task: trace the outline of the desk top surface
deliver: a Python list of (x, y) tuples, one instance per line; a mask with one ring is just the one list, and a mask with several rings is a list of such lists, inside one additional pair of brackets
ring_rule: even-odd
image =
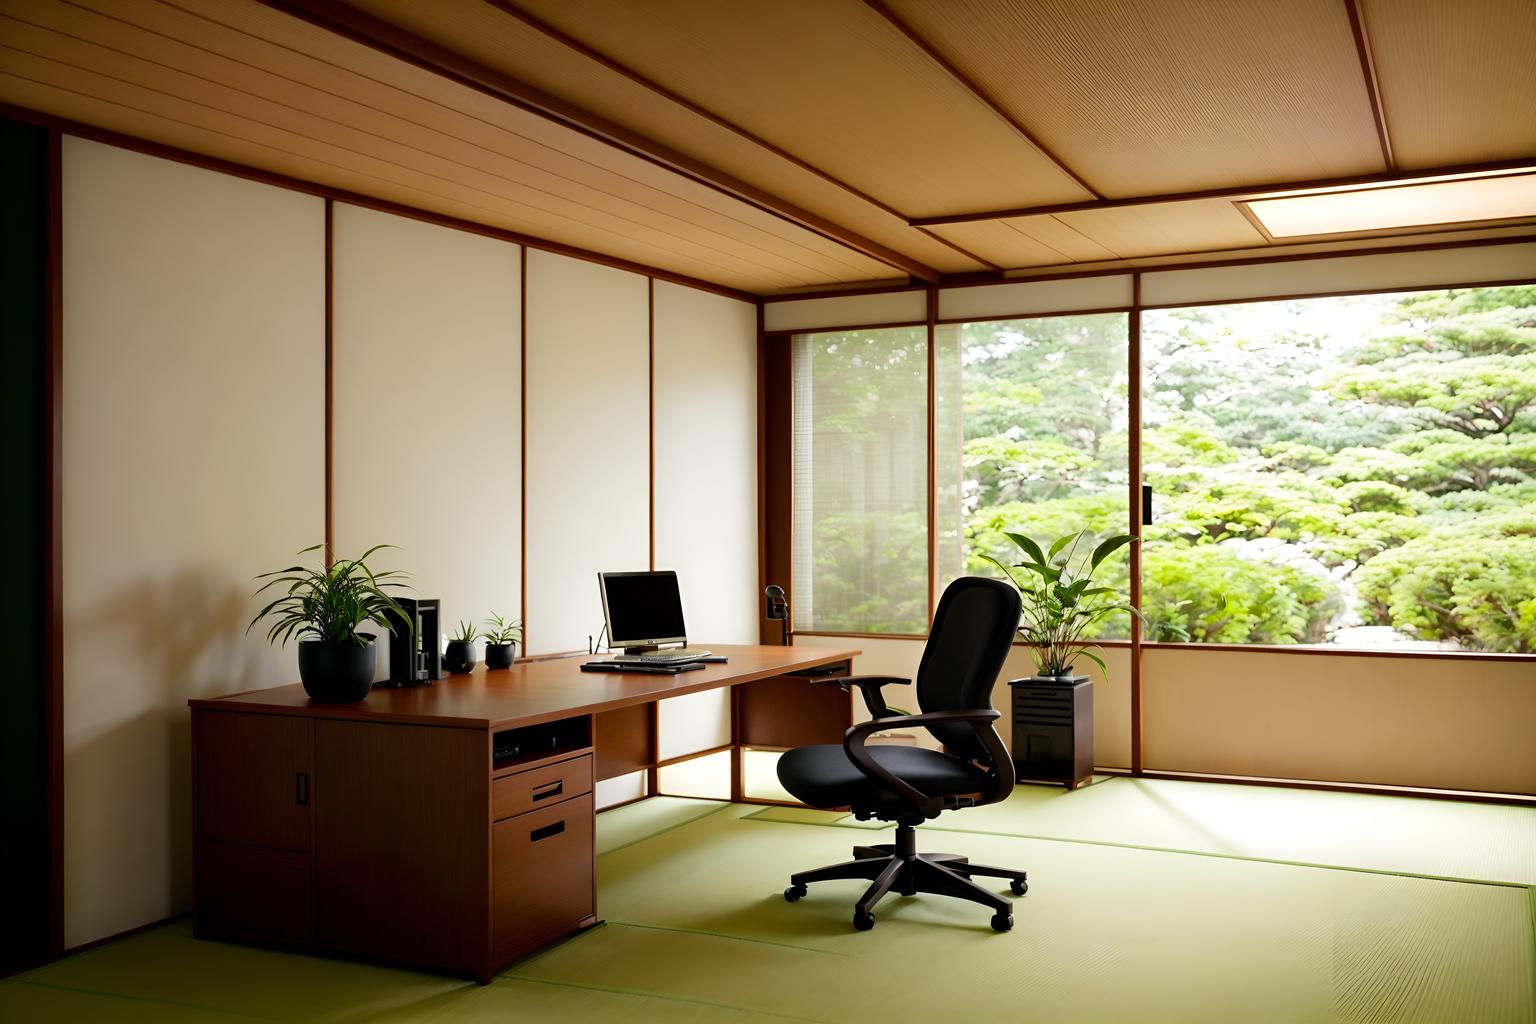
[(589, 714), (801, 671), (853, 658), (861, 651), (776, 646), (701, 644), (730, 662), (674, 675), (631, 673), (587, 673), (579, 667), (593, 657), (582, 655), (524, 662), (503, 670), (487, 670), (482, 663), (467, 675), (451, 675), (427, 685), (400, 688), (376, 687), (364, 701), (347, 704), (313, 703), (298, 684), (187, 702), (194, 708), (412, 724), (433, 724), (466, 728), (495, 729), (532, 725), (581, 714)]

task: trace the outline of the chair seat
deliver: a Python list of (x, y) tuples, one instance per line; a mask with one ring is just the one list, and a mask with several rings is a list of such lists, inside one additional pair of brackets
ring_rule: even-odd
[[(873, 803), (879, 798), (880, 788), (853, 764), (842, 745), (817, 745), (796, 748), (784, 753), (778, 761), (777, 771), (780, 782), (797, 799), (812, 806), (829, 807), (850, 806)], [(987, 788), (986, 775), (982, 770), (956, 757), (930, 749), (900, 745), (871, 745), (866, 748), (876, 762), (926, 795), (943, 796), (981, 792)]]

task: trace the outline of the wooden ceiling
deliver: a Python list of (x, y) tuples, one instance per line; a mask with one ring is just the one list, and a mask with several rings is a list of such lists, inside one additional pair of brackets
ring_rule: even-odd
[[(0, 101), (72, 122), (763, 296), (889, 281), (1272, 255), (1378, 242), (1304, 239), (1273, 245), (1235, 202), (1282, 185), (1385, 179), (1459, 166), (1536, 160), (1536, 2), (1524, 0), (576, 0), (0, 0)], [(1456, 231), (1454, 238), (1509, 234), (1509, 225)]]

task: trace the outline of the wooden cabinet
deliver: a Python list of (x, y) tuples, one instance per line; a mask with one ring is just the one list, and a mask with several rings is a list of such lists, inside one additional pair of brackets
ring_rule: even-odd
[(595, 912), (593, 810), (592, 796), (585, 795), (496, 822), (493, 828), (493, 921), (495, 958), (500, 964), (575, 929)]
[(194, 924), (199, 934), (216, 933), (261, 940), (308, 942), (312, 939), (313, 723), (305, 719), (196, 710), (194, 716), (196, 891)]
[(485, 731), (417, 725), (316, 721), (316, 938), (323, 946), (477, 972), (483, 969), (487, 939), (485, 906), (489, 872), (487, 832), (491, 751)]
[(198, 838), (202, 840), (287, 850), (308, 851), (312, 845), (313, 722), (306, 719), (272, 715), (253, 715), (197, 710), (195, 714), (196, 785)]

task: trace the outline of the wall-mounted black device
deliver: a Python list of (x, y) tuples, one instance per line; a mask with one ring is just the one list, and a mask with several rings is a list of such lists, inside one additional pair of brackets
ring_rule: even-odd
[(411, 625), (394, 613), (388, 614), (391, 622), (389, 685), (394, 686), (422, 685), (443, 677), (440, 642), (440, 600), (423, 598), (396, 598), (397, 602), (405, 611)]

